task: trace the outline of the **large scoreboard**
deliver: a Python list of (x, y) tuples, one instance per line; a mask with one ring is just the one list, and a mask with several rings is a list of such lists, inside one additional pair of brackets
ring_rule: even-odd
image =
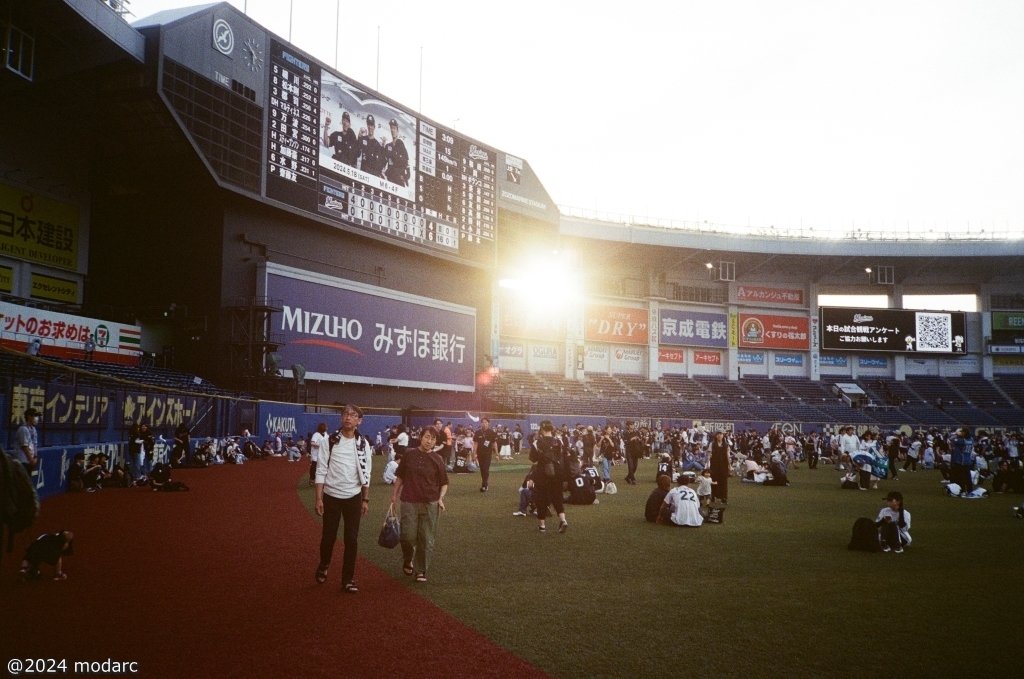
[(265, 197), (327, 220), (484, 263), (493, 261), (496, 220), (497, 152), (421, 118), (372, 91), (326, 69), (290, 45), (270, 39), (268, 66)]

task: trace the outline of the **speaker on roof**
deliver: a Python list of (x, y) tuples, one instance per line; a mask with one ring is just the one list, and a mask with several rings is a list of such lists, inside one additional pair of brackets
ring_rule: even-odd
[(303, 365), (299, 364), (293, 364), (291, 367), (293, 377), (297, 385), (301, 386), (305, 384), (304, 380), (306, 372), (306, 370)]

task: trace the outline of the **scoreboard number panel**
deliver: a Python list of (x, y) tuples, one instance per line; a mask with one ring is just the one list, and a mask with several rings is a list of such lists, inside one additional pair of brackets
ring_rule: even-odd
[(314, 59), (279, 41), (272, 40), (269, 48), (265, 197), (320, 218), (486, 265), (493, 263), (496, 231), (497, 152), (424, 119), (318, 64)]

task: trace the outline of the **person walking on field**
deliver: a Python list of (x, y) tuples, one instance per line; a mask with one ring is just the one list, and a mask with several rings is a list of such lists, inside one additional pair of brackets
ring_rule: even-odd
[(539, 435), (530, 454), (531, 461), (535, 462), (533, 474), (534, 484), (534, 499), (539, 525), (539, 531), (546, 532), (546, 519), (549, 515), (548, 506), (552, 506), (559, 519), (558, 533), (565, 533), (568, 527), (563, 503), (562, 486), (562, 444), (560, 439), (554, 435), (554, 426), (548, 419), (540, 424)]
[(434, 547), (439, 513), (446, 510), (444, 500), (449, 483), (444, 461), (433, 449), (440, 435), (434, 427), (427, 427), (421, 433), (418, 448), (409, 448), (403, 456), (395, 473), (396, 477), (391, 503), (401, 501), (400, 518), (400, 530), (403, 559), (403, 572), (410, 576), (415, 573), (416, 582), (427, 582), (427, 573)]
[(316, 581), (322, 585), (326, 581), (339, 526), (344, 519), (344, 558), (342, 570), (343, 592), (354, 594), (359, 591), (354, 579), (360, 519), (368, 512), (372, 449), (370, 442), (356, 429), (362, 420), (362, 412), (356, 405), (346, 405), (342, 415), (341, 431), (329, 437), (327, 456), (318, 460), (315, 481), (315, 508), (317, 515), (323, 517), (319, 564), (315, 574)]

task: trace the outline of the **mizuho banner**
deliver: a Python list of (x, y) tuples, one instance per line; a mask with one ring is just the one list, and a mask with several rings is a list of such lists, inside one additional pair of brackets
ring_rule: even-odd
[(266, 295), (282, 302), (283, 312), (273, 314), (273, 331), (283, 337), (285, 344), (278, 352), (282, 370), (299, 363), (306, 369), (306, 378), (372, 384), (466, 391), (474, 391), (476, 312), (472, 308), (270, 264), (267, 269)]

